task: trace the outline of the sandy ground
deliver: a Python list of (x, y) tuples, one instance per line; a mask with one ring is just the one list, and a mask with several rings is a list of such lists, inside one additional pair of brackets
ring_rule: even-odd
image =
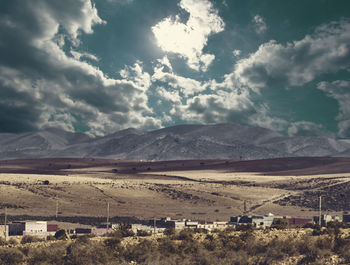
[[(187, 162), (179, 161), (150, 163), (95, 160), (88, 159), (74, 160), (64, 159), (54, 160), (46, 159), (41, 161), (32, 160), (20, 161), (0, 161), (0, 200), (0, 213), (6, 207), (9, 215), (16, 215), (51, 216), (55, 215), (57, 201), (60, 216), (106, 216), (106, 205), (110, 203), (110, 216), (125, 216), (143, 219), (168, 216), (175, 218), (187, 218), (204, 221), (227, 220), (232, 216), (243, 213), (243, 206), (245, 200), (249, 214), (266, 214), (271, 212), (277, 215), (287, 215), (303, 217), (309, 217), (317, 215), (317, 211), (309, 208), (294, 206), (282, 206), (274, 202), (289, 196), (302, 194), (306, 190), (313, 190), (350, 181), (350, 173), (322, 174), (306, 174), (292, 175), (287, 172), (283, 175), (270, 174), (266, 172), (253, 172), (254, 166), (249, 167), (246, 161), (242, 162), (246, 172), (238, 172), (236, 162), (232, 162), (236, 169), (229, 163), (217, 161), (204, 162), (212, 168), (203, 168), (203, 162), (194, 161)], [(293, 173), (298, 166), (298, 172), (301, 172), (300, 165), (293, 165)], [(281, 170), (280, 164), (275, 170)], [(259, 162), (253, 161), (253, 166)], [(47, 180), (49, 185), (44, 185)]]

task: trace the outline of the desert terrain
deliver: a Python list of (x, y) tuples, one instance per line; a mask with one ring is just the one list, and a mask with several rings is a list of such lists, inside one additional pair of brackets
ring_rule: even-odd
[(339, 214), (350, 209), (350, 158), (287, 158), (243, 161), (225, 160), (195, 160), (152, 162), (148, 161), (132, 161), (86, 158), (52, 158), (45, 159), (5, 160), (0, 161), (0, 208), (2, 216), (6, 206), (9, 216), (55, 216), (58, 205), (58, 218), (75, 216), (104, 218), (107, 213), (107, 202), (110, 206), (110, 216), (134, 217), (140, 219), (169, 216), (175, 218), (186, 218), (205, 221), (229, 220), (230, 216), (242, 214), (245, 200), (249, 214), (266, 214), (271, 212), (277, 215), (289, 215), (301, 217), (310, 217), (318, 213), (318, 196), (322, 194), (324, 211), (333, 214)]

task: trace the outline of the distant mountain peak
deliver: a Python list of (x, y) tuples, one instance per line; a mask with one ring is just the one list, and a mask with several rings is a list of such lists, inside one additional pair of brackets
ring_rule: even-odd
[(199, 124), (179, 125), (146, 132), (133, 128), (126, 129), (101, 137), (91, 138), (83, 133), (68, 132), (58, 128), (45, 128), (35, 132), (23, 134), (0, 134), (0, 159), (20, 158), (55, 157), (94, 157), (139, 160), (167, 160), (190, 159), (253, 159), (306, 156), (350, 156), (350, 140), (339, 140), (322, 137), (288, 137), (264, 128), (234, 123), (224, 123), (220, 124), (204, 125)]

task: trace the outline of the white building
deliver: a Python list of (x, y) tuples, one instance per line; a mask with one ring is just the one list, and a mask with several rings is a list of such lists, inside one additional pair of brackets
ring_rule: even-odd
[(223, 221), (219, 221), (215, 222), (202, 224), (199, 224), (198, 223), (197, 228), (202, 229), (207, 229), (205, 230), (211, 231), (215, 229), (222, 230), (223, 230), (228, 227), (228, 226), (227, 222)]
[(261, 228), (266, 229), (267, 227), (271, 227), (275, 218), (284, 218), (280, 216), (275, 216), (274, 214), (270, 213), (269, 214), (262, 216), (253, 216), (252, 218), (252, 222), (253, 226), (257, 228)]
[(186, 228), (197, 228), (199, 223), (200, 222), (196, 221), (186, 220), (185, 223)]
[(227, 228), (228, 226), (227, 222), (225, 221), (216, 221), (218, 222), (213, 222), (215, 228), (221, 230), (223, 230)]
[(156, 234), (157, 233), (163, 233), (165, 229), (166, 228), (160, 228), (156, 227), (154, 230), (154, 227), (152, 226), (140, 224), (133, 224), (131, 225), (131, 229), (136, 235), (138, 231), (145, 231), (145, 232), (153, 234), (155, 230)]
[(0, 225), (0, 237), (5, 238), (3, 239), (7, 239), (9, 236), (9, 227), (8, 225), (4, 226), (6, 225)]
[(23, 233), (23, 235), (28, 235), (32, 236), (45, 237), (47, 236), (47, 222), (45, 221), (27, 221), (29, 222), (25, 222), (25, 230)]

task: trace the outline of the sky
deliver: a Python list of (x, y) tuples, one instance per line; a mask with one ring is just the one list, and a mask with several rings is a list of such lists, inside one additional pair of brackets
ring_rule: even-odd
[(28, 132), (48, 127), (55, 127), (70, 131), (84, 132), (92, 136), (100, 136), (131, 127), (146, 131), (180, 124), (211, 124), (231, 122), (263, 127), (291, 136), (323, 136), (350, 139), (350, 0), (200, 0), (119, 0), (5, 0), (0, 2), (0, 133), (17, 133)]

